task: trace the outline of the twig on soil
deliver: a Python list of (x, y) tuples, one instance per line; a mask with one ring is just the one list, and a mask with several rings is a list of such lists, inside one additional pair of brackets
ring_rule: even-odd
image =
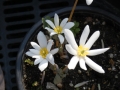
[(98, 86), (98, 90), (101, 90), (100, 85), (99, 83)]
[(43, 82), (45, 77), (45, 71), (43, 71), (41, 82), (41, 86)]
[(101, 40), (102, 48), (104, 48), (104, 43), (102, 38)]
[(85, 81), (80, 83), (79, 83), (74, 86), (74, 88), (77, 88), (84, 85), (85, 84), (86, 84), (90, 81)]
[(92, 86), (91, 90), (95, 90), (95, 84), (96, 86), (95, 82)]

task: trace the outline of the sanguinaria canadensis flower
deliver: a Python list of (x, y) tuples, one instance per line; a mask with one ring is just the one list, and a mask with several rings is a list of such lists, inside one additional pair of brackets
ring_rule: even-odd
[(68, 20), (68, 18), (63, 19), (61, 22), (62, 23), (58, 23), (60, 22), (59, 17), (56, 13), (54, 16), (54, 22), (53, 22), (50, 20), (46, 20), (46, 21), (51, 27), (52, 28), (46, 27), (44, 28), (48, 30), (49, 33), (50, 31), (50, 36), (57, 34), (61, 44), (63, 44), (64, 40), (64, 37), (60, 34), (64, 33), (64, 29), (69, 29), (73, 27), (74, 25), (74, 23), (72, 22), (67, 22)]
[(90, 49), (94, 43), (98, 38), (100, 34), (100, 32), (99, 31), (95, 31), (92, 36), (91, 36), (87, 42), (86, 41), (89, 34), (90, 30), (88, 25), (87, 24), (83, 31), (79, 41), (79, 47), (76, 42), (73, 34), (70, 30), (66, 29), (64, 31), (65, 37), (68, 42), (69, 43), (65, 45), (66, 49), (70, 54), (74, 55), (71, 59), (68, 65), (69, 70), (70, 69), (74, 69), (76, 66), (79, 61), (79, 63), (80, 67), (85, 70), (87, 70), (85, 63), (94, 70), (100, 73), (104, 73), (106, 72), (102, 69), (103, 68), (94, 62), (88, 57), (86, 56), (93, 56), (104, 53), (104, 52), (108, 50), (109, 48), (96, 49), (90, 50)]
[(31, 42), (31, 44), (34, 49), (28, 49), (30, 50), (26, 52), (26, 55), (31, 56), (29, 57), (35, 58), (34, 65), (35, 65), (39, 64), (38, 68), (42, 71), (47, 68), (48, 64), (49, 61), (52, 65), (56, 64), (54, 62), (54, 57), (52, 56), (58, 52), (58, 48), (56, 48), (52, 50), (51, 49), (51, 48), (53, 44), (53, 40), (49, 39), (51, 40), (48, 40), (48, 43), (46, 37), (43, 33), (43, 32), (40, 31), (37, 36), (37, 38), (39, 45), (35, 42)]

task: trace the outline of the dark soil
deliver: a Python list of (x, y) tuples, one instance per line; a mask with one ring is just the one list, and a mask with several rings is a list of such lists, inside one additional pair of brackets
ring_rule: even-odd
[[(58, 87), (59, 89), (60, 90), (120, 90), (120, 26), (115, 22), (103, 16), (101, 16), (97, 14), (96, 15), (94, 14), (82, 13), (79, 15), (76, 13), (75, 13), (72, 19), (75, 20), (80, 23), (79, 28), (80, 26), (80, 33), (76, 35), (76, 39), (77, 43), (79, 42), (79, 38), (82, 32), (84, 27), (88, 24), (90, 27), (90, 33), (89, 37), (97, 30), (101, 31), (100, 32), (100, 36), (99, 38), (92, 47), (91, 49), (95, 49), (102, 48), (102, 40), (104, 44), (104, 47), (110, 47), (110, 50), (109, 50), (103, 54), (91, 57), (90, 58), (95, 62), (101, 66), (102, 66), (105, 71), (105, 74), (101, 74), (91, 69), (87, 65), (87, 71), (82, 70), (78, 64), (74, 70), (68, 70), (68, 72), (65, 78), (63, 78), (62, 84), (62, 88)], [(24, 62), (23, 65), (23, 81), (25, 85), (26, 90), (50, 90), (46, 88), (47, 81), (48, 82), (54, 83), (53, 82), (55, 75), (48, 67), (45, 71), (45, 78), (41, 88), (41, 84), (42, 72), (38, 69), (38, 65), (34, 66), (36, 65), (31, 66)], [(59, 54), (55, 54), (54, 56), (55, 60), (55, 63), (58, 64), (59, 68), (63, 68), (69, 63), (69, 59), (60, 59), (60, 55)], [(84, 81), (89, 81), (88, 83), (76, 89), (74, 86), (75, 85)], [(38, 82), (38, 85), (34, 86), (31, 85), (36, 81)], [(24, 59), (29, 58), (34, 61), (35, 60), (31, 58), (26, 56), (25, 55)], [(72, 83), (73, 85), (73, 87), (72, 87), (68, 84)], [(98, 88), (99, 84), (101, 89)], [(31, 48), (30, 44), (28, 48)], [(25, 52), (28, 51), (27, 49)], [(67, 16), (68, 17), (69, 13)], [(71, 55), (70, 58), (72, 57)], [(64, 17), (63, 15), (62, 17)], [(57, 85), (56, 86), (57, 88)]]

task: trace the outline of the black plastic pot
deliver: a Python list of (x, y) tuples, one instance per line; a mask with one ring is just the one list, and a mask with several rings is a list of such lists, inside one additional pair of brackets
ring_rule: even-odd
[[(30, 43), (29, 43), (32, 39), (33, 41), (35, 37), (40, 30), (44, 31), (43, 30), (42, 25), (42, 21), (40, 20), (41, 21), (37, 21), (39, 22), (35, 24), (27, 34), (24, 40), (21, 45), (17, 58), (16, 71), (17, 80), (18, 86), (18, 90), (25, 90), (25, 87), (23, 82), (22, 67), (23, 58), (25, 57), (25, 51), (27, 50)], [(120, 22), (120, 18), (119, 18), (112, 14), (106, 11), (96, 8), (92, 7), (78, 6), (77, 5), (75, 12), (75, 13), (79, 14), (77, 13), (90, 13), (95, 14), (101, 17), (102, 19), (102, 17), (106, 18), (112, 22), (113, 22), (117, 25), (119, 26)], [(73, 7), (68, 7), (63, 9), (62, 9), (51, 13), (46, 16), (48, 16), (53, 17), (56, 12), (61, 17), (67, 16), (68, 17), (72, 8)]]

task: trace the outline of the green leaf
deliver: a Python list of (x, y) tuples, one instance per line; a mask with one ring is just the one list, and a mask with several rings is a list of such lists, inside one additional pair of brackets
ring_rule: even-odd
[(79, 27), (79, 22), (76, 22), (75, 20), (74, 24), (76, 24), (70, 29), (73, 33), (75, 37), (77, 33), (78, 34), (80, 30)]
[(28, 59), (27, 58), (24, 62), (28, 64), (29, 65), (33, 66), (34, 62), (32, 60)]
[(81, 90), (78, 88), (76, 88), (76, 90)]
[(57, 73), (54, 79), (54, 84), (58, 84), (62, 82), (62, 79)]
[(75, 31), (76, 34), (79, 33), (80, 29), (78, 28), (76, 28)]
[(62, 69), (59, 69), (58, 72), (59, 76), (62, 78), (66, 77), (66, 74), (64, 74)]
[(36, 80), (33, 84), (32, 82), (32, 86), (38, 86), (38, 82)]
[(66, 77), (66, 74), (64, 74), (62, 69), (59, 69), (57, 72), (57, 73), (54, 79), (54, 84), (58, 84), (61, 83), (63, 78)]
[(79, 27), (79, 23), (77, 21), (76, 23), (76, 27)]

